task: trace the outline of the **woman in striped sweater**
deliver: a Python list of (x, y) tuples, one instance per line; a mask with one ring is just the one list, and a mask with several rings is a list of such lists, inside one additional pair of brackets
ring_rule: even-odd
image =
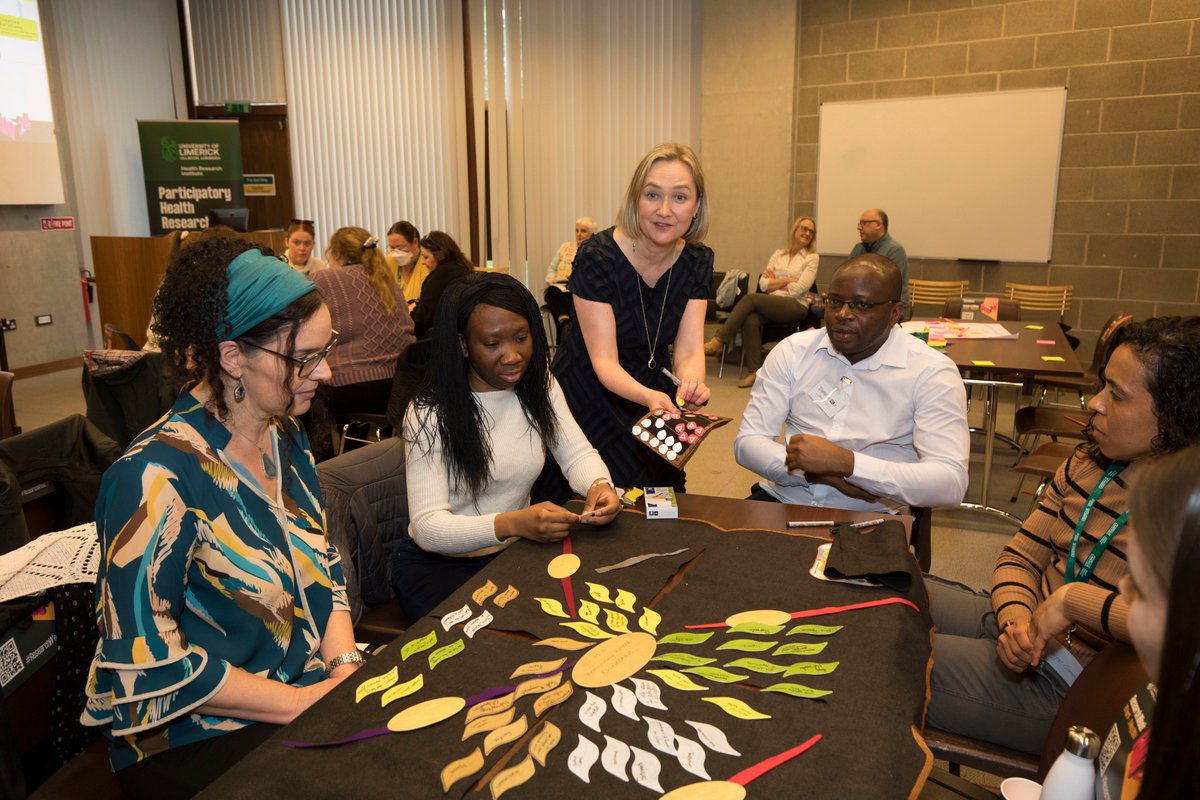
[(1125, 326), (1113, 339), (1101, 389), (1089, 403), (1088, 440), (1061, 466), (1042, 502), (1002, 551), (994, 569), (990, 596), (932, 578), (927, 582), (936, 630), (927, 725), (1031, 753), (1041, 753), (1047, 729), (1073, 680), (1093, 656), (1110, 640), (1130, 641), (1126, 600), (1118, 594), (1117, 584), (1127, 573), (1127, 486), (1146, 459), (1200, 442), (1200, 318), (1154, 318)]

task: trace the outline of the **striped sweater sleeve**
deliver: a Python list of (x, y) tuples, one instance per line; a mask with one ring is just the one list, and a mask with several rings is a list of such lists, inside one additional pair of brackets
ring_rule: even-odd
[[(999, 555), (993, 574), (992, 601), (1000, 625), (1029, 618), (1038, 604), (1063, 585), (1071, 540), (1086, 500), (1103, 475), (1103, 469), (1078, 453), (1063, 463), (1039, 505)], [(1067, 590), (1065, 601), (1067, 613), (1078, 625), (1072, 645), (1077, 654), (1085, 657), (1113, 639), (1128, 641), (1127, 610), (1124, 599), (1120, 597), (1116, 585), (1128, 570), (1126, 555), (1129, 529), (1123, 526), (1105, 549), (1087, 583), (1073, 582)], [(1127, 508), (1129, 477), (1136, 467), (1131, 467), (1112, 481), (1096, 503), (1078, 543), (1076, 573), (1111, 523)]]

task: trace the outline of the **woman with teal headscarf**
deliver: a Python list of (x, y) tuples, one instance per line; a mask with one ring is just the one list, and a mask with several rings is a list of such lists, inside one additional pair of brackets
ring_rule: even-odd
[(216, 238), (179, 252), (169, 265), (154, 306), (154, 330), (166, 355), (187, 382), (173, 409), (138, 437), (104, 476), (95, 514), (103, 554), (97, 581), (96, 612), (100, 636), (88, 681), (84, 724), (105, 727), (113, 769), (125, 792), (134, 797), (186, 797), (198, 791), (359, 667), (338, 553), (327, 540), (319, 485), (305, 432), (294, 417), (306, 411), (319, 384), (331, 378), (327, 357), (337, 341), (328, 310), (312, 283), (282, 262), (235, 238)]

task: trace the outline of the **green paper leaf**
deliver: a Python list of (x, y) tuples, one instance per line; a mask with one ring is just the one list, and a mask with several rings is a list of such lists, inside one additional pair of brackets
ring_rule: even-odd
[(785, 671), (785, 666), (774, 664), (758, 658), (740, 658), (726, 664), (726, 667), (747, 669), (757, 673), (766, 674), (775, 674)]
[(687, 666), (700, 666), (712, 663), (717, 660), (714, 658), (699, 656), (688, 653), (662, 653), (655, 656), (650, 660), (655, 661), (662, 661)]
[(771, 654), (777, 656), (792, 655), (816, 655), (821, 653), (827, 646), (829, 642), (793, 642), (781, 646)]
[(699, 633), (681, 632), (669, 634), (658, 640), (658, 644), (663, 645), (667, 644), (690, 645), (700, 644), (705, 642), (714, 635), (712, 632)]
[(809, 662), (803, 661), (792, 664), (782, 673), (782, 677), (789, 677), (797, 674), (820, 675), (828, 674), (832, 672), (836, 669), (840, 662)]
[(803, 634), (818, 636), (825, 636), (832, 635), (841, 630), (845, 626), (828, 626), (813, 624), (803, 624), (795, 627), (788, 631), (786, 635)]
[(718, 645), (717, 650), (737, 650), (747, 652), (762, 652), (770, 649), (778, 644), (776, 641), (769, 641), (749, 639), (733, 639)]
[(787, 694), (798, 698), (813, 699), (825, 696), (833, 693), (829, 690), (820, 690), (794, 683), (778, 683), (763, 689), (764, 692), (775, 692)]
[(424, 651), (432, 647), (437, 641), (437, 635), (436, 630), (433, 630), (425, 636), (411, 641), (403, 645), (401, 649), (401, 653), (402, 661), (405, 661), (411, 656)]
[(684, 668), (682, 672), (693, 674), (711, 681), (723, 683), (734, 683), (747, 680), (750, 676), (730, 672), (716, 667), (698, 666), (699, 667)]
[(452, 643), (432, 652), (428, 657), (429, 667), (431, 671), (444, 661), (462, 652), (465, 648), (464, 640), (460, 639)]
[(779, 633), (784, 629), (785, 625), (769, 625), (751, 622), (732, 626), (727, 629), (726, 633), (737, 633), (755, 635), (773, 635)]

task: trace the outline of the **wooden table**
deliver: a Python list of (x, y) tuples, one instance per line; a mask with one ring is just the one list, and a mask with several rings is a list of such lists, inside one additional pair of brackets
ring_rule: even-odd
[[(951, 339), (943, 351), (962, 371), (985, 377), (968, 379), (969, 384), (982, 386), (985, 390), (984, 429), (985, 440), (984, 471), (979, 504), (963, 502), (963, 507), (997, 513), (1021, 522), (1007, 511), (989, 506), (989, 491), (996, 432), (998, 398), (1000, 389), (1008, 387), (1022, 387), (1022, 383), (1006, 380), (1004, 376), (1018, 376), (1024, 381), (1036, 374), (1063, 376), (1083, 375), (1083, 370), (1060, 325), (1056, 323), (1038, 323), (1015, 321), (1001, 321), (1002, 325), (1011, 333), (1018, 333), (1018, 339)], [(1059, 357), (1063, 361), (1046, 361), (1043, 357)], [(1053, 344), (1038, 344), (1039, 341), (1053, 341)]]
[[(518, 540), (465, 586), (340, 686), (206, 789), (205, 797), (491, 797), (490, 786), (514, 769), (527, 769), (533, 776), (504, 794), (505, 798), (653, 797), (701, 780), (701, 772), (718, 781), (736, 777), (744, 770), (821, 734), (810, 750), (746, 784), (749, 799), (802, 795), (813, 798), (885, 798), (917, 795), (933, 764), (920, 736), (931, 655), (927, 600), (914, 561), (906, 560), (916, 579), (905, 592), (818, 581), (806, 573), (825, 534), (786, 530), (788, 519), (872, 519), (874, 514), (682, 495), (680, 515), (704, 514), (709, 521), (646, 520), (638, 510), (626, 510), (610, 527), (574, 531), (570, 551), (581, 560), (569, 602), (564, 582), (546, 575), (547, 564), (567, 547)], [(611, 684), (587, 684), (571, 664), (611, 643), (647, 634), (652, 634), (655, 659)], [(468, 699), (467, 709), (419, 731), (381, 735), (325, 749), (292, 749), (283, 741), (330, 741), (383, 725), (400, 712), (443, 696)], [(722, 621), (732, 612), (776, 608), (793, 615), (820, 608), (821, 614), (773, 629), (729, 632)], [(574, 627), (590, 615), (605, 631), (632, 631), (571, 652), (532, 643), (545, 637), (594, 638)], [(422, 688), (381, 707), (382, 691), (354, 700), (359, 685), (397, 669), (392, 688), (422, 677)], [(502, 709), (510, 698), (516, 721), (473, 733), (466, 718), (489, 697)], [(796, 659), (838, 664), (827, 673), (757, 674), (750, 664), (795, 665)], [(443, 793), (442, 771), (486, 747), (486, 761)], [(768, 719), (737, 719), (706, 698), (737, 698)], [(762, 689), (782, 681), (831, 692), (814, 700)], [(730, 684), (717, 673), (689, 673), (677, 658), (696, 659), (736, 675)], [(598, 751), (583, 777), (570, 768), (587, 739)], [(543, 602), (564, 609), (574, 604), (577, 620), (559, 619), (544, 612)], [(465, 607), (470, 618), (463, 627), (443, 624), (440, 618)], [(890, 604), (832, 614), (826, 608), (880, 600)], [(543, 761), (535, 760), (535, 742), (560, 737)], [(433, 664), (431, 654), (463, 642), (462, 652)], [(561, 682), (532, 686), (562, 662)], [(777, 654), (780, 645), (822, 645), (826, 654), (791, 649)], [(715, 725), (728, 737), (725, 747), (700, 731)], [(606, 568), (646, 553), (662, 554), (628, 567)], [(794, 631), (801, 624), (844, 627), (834, 632)], [(487, 613), (495, 616), (468, 638), (466, 629)], [(406, 656), (405, 647), (433, 636), (437, 641)], [(521, 592), (502, 607), (495, 603), (510, 587)], [(680, 675), (698, 684), (693, 690), (673, 683)], [(891, 601), (910, 597), (922, 610)], [(522, 725), (509, 739), (508, 725)]]

